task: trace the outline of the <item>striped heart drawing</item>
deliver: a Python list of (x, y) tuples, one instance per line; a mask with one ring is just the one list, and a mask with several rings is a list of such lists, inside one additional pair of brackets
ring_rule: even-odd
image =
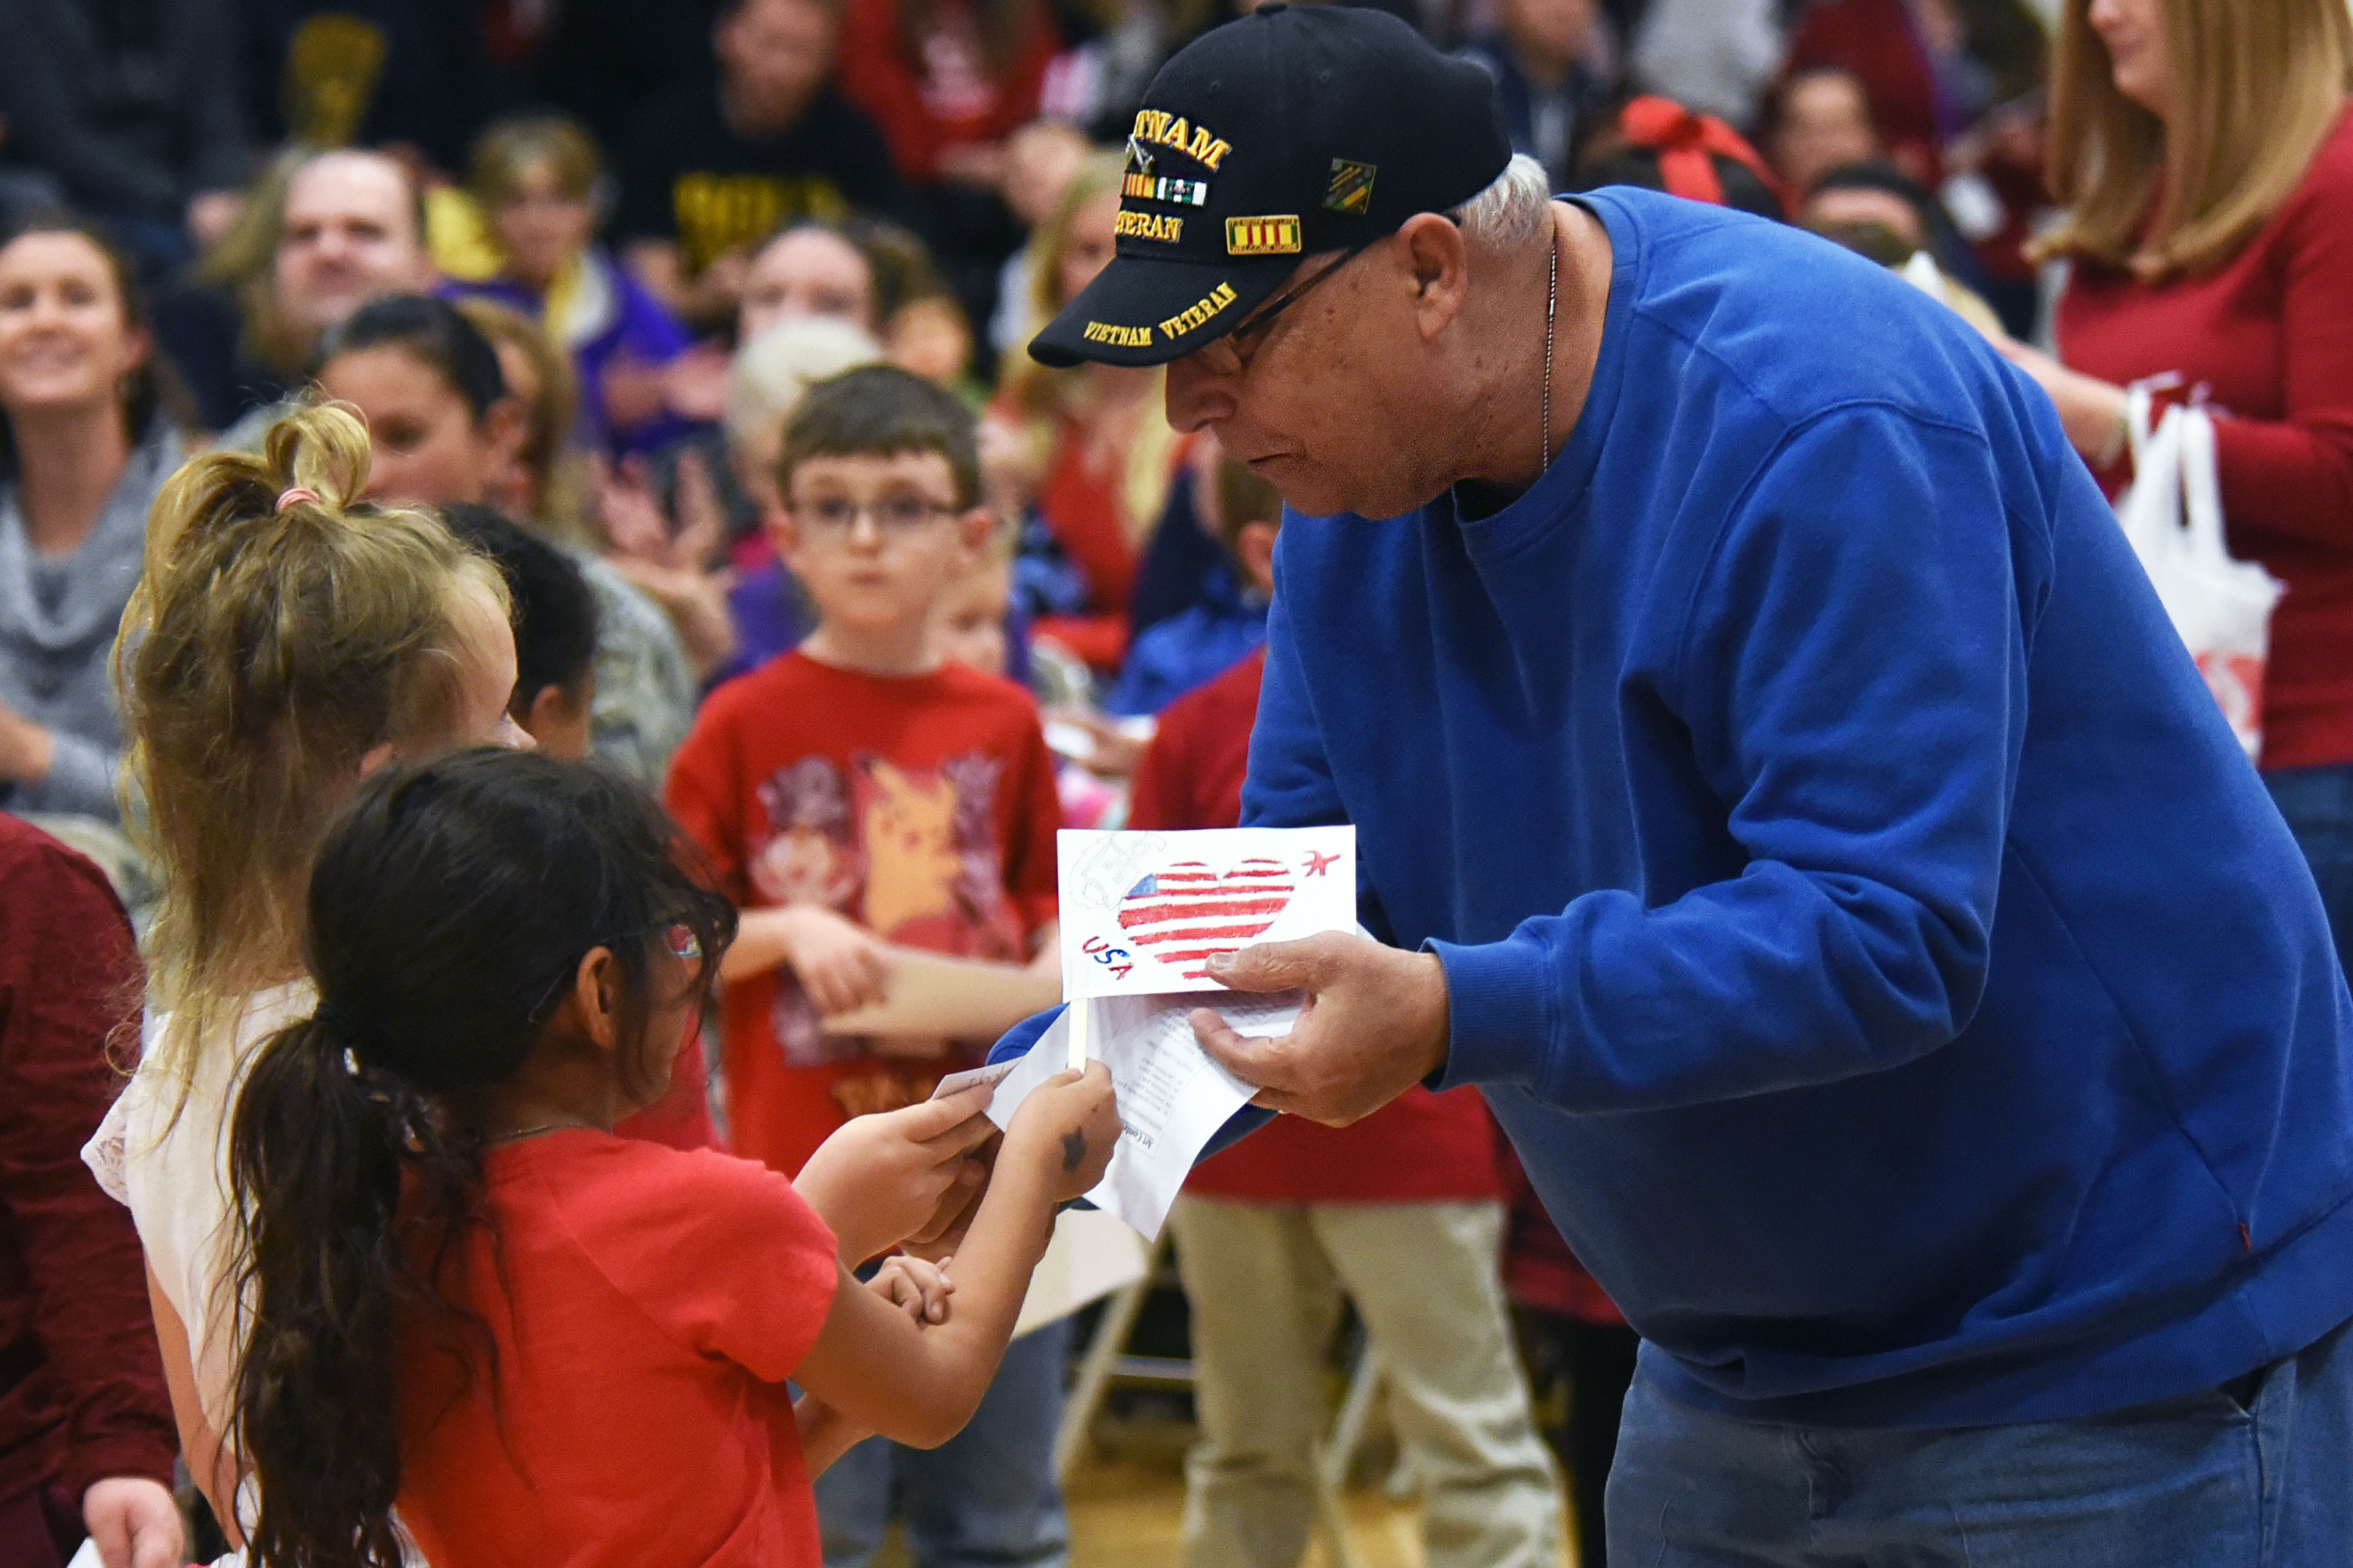
[(1157, 963), (1178, 970), (1186, 980), (1207, 980), (1206, 960), (1244, 947), (1268, 930), (1289, 904), (1297, 884), (1291, 869), (1281, 860), (1254, 857), (1219, 874), (1200, 860), (1179, 861), (1142, 879), (1123, 898), (1117, 918), (1127, 942)]

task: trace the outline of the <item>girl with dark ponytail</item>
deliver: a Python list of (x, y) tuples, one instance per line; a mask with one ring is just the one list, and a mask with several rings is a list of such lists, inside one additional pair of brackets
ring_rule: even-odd
[(1101, 1066), (1035, 1090), (1017, 1112), (949, 1279), (902, 1258), (863, 1289), (842, 1269), (833, 1234), (783, 1178), (750, 1162), (613, 1137), (612, 1122), (659, 1096), (734, 930), (733, 907), (682, 868), (688, 855), (658, 805), (614, 774), (535, 754), (482, 750), (375, 774), (326, 838), (309, 882), (307, 950), (318, 1005), (263, 1045), (235, 1111), (230, 1156), (250, 1321), (237, 1370), (234, 1442), (261, 1484), (248, 1553), (256, 1568), (396, 1568), (406, 1534), (433, 1565), (818, 1564), (811, 1477), (868, 1432), (934, 1447), (963, 1426), (995, 1373), (1057, 1205), (1097, 1181), (1119, 1129)]

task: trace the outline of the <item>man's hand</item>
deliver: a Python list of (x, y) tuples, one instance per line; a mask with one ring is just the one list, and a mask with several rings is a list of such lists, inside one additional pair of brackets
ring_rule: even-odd
[(83, 1495), (83, 1521), (105, 1568), (176, 1568), (185, 1561), (181, 1517), (172, 1493), (154, 1479), (117, 1476), (94, 1482)]
[(1205, 1050), (1237, 1076), (1261, 1089), (1252, 1104), (1333, 1126), (1345, 1126), (1383, 1107), (1444, 1064), (1449, 1042), (1449, 1004), (1444, 971), (1434, 954), (1399, 952), (1355, 934), (1325, 933), (1293, 942), (1256, 945), (1208, 965), (1214, 978), (1237, 992), (1269, 993), (1300, 989), (1309, 993), (1305, 1009), (1289, 1035), (1275, 1038), (1243, 1037), (1211, 1009), (1196, 1010), (1189, 1018)]
[(997, 1133), (986, 1113), (993, 1086), (976, 1084), (950, 1096), (888, 1112), (855, 1117), (827, 1139), (795, 1180), (796, 1189), (835, 1232), (843, 1261), (853, 1266), (902, 1243), (938, 1237), (960, 1218), (987, 1178), (987, 1166), (975, 1152)]

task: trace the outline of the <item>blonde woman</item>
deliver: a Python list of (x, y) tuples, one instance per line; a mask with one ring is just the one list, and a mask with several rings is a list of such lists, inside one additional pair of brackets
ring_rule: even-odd
[(494, 566), (467, 552), (430, 514), (358, 506), (370, 470), (367, 435), (351, 413), (326, 405), (298, 412), (269, 429), (262, 455), (215, 454), (186, 464), (164, 486), (152, 517), (142, 583), (126, 612), (115, 664), (130, 734), (129, 777), (151, 815), (151, 848), (164, 892), (149, 946), (149, 1007), (142, 1063), (85, 1154), (108, 1191), (130, 1207), (148, 1260), (151, 1295), (185, 1459), (218, 1518), (234, 1531), (237, 1467), (221, 1443), (231, 1412), (236, 1310), (224, 1142), (228, 1117), (256, 1044), (311, 1007), (301, 948), (301, 900), (315, 850), (339, 805), (364, 773), (388, 761), (480, 742), (526, 743), (505, 710), (517, 675), (506, 592)]
[[(1022, 552), (1060, 571), (1022, 574), (1034, 584), (1058, 575), (1068, 588), (1033, 605), (1035, 636), (1055, 641), (1102, 672), (1114, 672), (1124, 656), (1129, 632), (1129, 606), (1144, 540), (1159, 519), (1185, 445), (1164, 416), (1162, 370), (1091, 363), (1057, 371), (1010, 353), (982, 438), (993, 501), (1016, 518), (1034, 505), (1043, 528), (1025, 531)], [(1050, 321), (1108, 264), (1114, 252), (1123, 159), (1117, 153), (1092, 155), (1071, 182), (1038, 241), (1032, 300), (1035, 325)]]
[(2353, 959), (2353, 116), (2346, 110), (2353, 31), (2345, 0), (2069, 0), (2061, 25), (2053, 83), (2051, 184), (2072, 214), (2045, 248), (2073, 263), (2055, 321), (2060, 360), (2014, 346), (2008, 352), (2050, 391), (2073, 443), (2114, 494), (2128, 479), (2124, 412), (2128, 384), (2164, 377), (2171, 396), (2203, 396), (2215, 413), (2221, 496), (2233, 553), (2261, 561), (2288, 586), (2273, 619), (2261, 766), (2311, 864), (2327, 901), (2340, 957)]

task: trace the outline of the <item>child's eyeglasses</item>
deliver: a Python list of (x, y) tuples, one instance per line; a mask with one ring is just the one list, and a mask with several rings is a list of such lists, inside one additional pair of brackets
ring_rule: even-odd
[[(682, 921), (673, 921), (628, 933), (630, 938), (656, 931), (660, 934), (663, 951), (672, 959), (681, 963), (699, 962), (703, 956), (703, 949), (695, 929)], [(565, 991), (572, 985), (578, 968), (577, 959), (562, 973), (526, 1016), (528, 1023), (534, 1026), (544, 1023), (557, 1008)], [(596, 944), (600, 946), (616, 946), (618, 942)]]
[(838, 497), (792, 507), (793, 513), (805, 529), (815, 534), (832, 537), (847, 536), (855, 531), (860, 517), (871, 519), (878, 534), (889, 540), (911, 536), (939, 518), (953, 515), (955, 509), (919, 496), (900, 496), (862, 503)]

